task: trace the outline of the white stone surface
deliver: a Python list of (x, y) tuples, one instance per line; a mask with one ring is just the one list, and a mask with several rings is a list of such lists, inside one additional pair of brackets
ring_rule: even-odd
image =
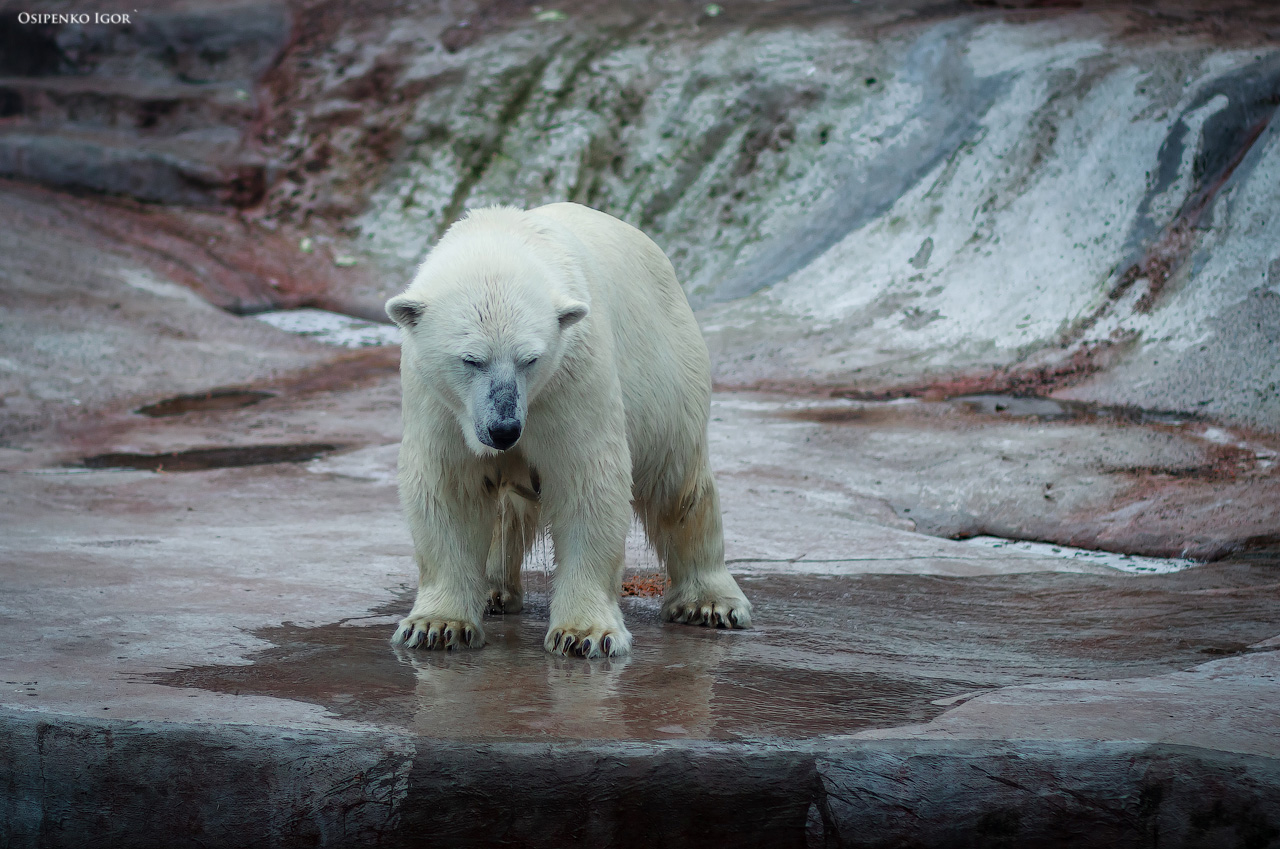
[(1038, 555), (1058, 557), (1077, 562), (1104, 566), (1131, 574), (1166, 574), (1180, 571), (1199, 565), (1197, 561), (1184, 558), (1155, 558), (1076, 548), (1067, 546), (1030, 541), (1011, 540), (989, 536), (977, 536), (963, 541), (968, 545), (987, 549), (1021, 551)]
[(398, 345), (400, 341), (399, 329), (391, 325), (384, 325), (314, 308), (274, 311), (256, 314), (252, 317), (285, 332), (305, 337), (325, 344), (349, 348), (358, 348), (388, 345)]

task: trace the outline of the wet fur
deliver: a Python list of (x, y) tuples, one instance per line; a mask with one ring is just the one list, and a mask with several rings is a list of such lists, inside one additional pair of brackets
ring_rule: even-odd
[[(418, 599), (393, 639), (414, 647), (482, 646), (484, 610), (516, 612), (521, 608), (520, 562), (543, 530), (550, 531), (557, 566), (546, 649), (556, 654), (626, 655), (632, 640), (618, 605), (625, 541), (634, 509), (672, 582), (662, 605), (665, 619), (691, 624), (749, 627), (751, 607), (724, 566), (720, 504), (706, 455), (711, 375), (706, 347), (668, 260), (646, 236), (618, 220), (576, 204), (557, 204), (527, 212), (506, 208), (479, 209), (449, 230), (405, 293), (388, 303), (388, 311), (403, 327), (404, 438), (400, 459), (401, 499), (413, 537), (420, 576)], [(458, 368), (458, 355), (471, 349), (495, 352), (493, 373), (508, 374), (507, 359), (516, 364), (523, 432), (513, 448), (498, 452), (485, 444), (484, 375)], [(518, 365), (537, 351), (534, 365)]]

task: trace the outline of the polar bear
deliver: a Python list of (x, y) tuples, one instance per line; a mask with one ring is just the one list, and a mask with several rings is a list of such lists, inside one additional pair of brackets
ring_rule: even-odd
[(483, 646), (483, 613), (517, 613), (523, 606), (519, 567), (534, 538), (549, 529), (556, 565), (546, 649), (554, 654), (593, 657), (627, 655), (633, 642), (618, 605), (626, 539), (634, 508), (671, 581), (661, 611), (666, 621), (733, 628), (750, 627), (751, 606), (725, 567), (719, 498), (708, 462), (707, 435), (711, 383), (708, 351), (671, 264), (659, 248), (640, 231), (603, 213), (573, 203), (558, 203), (527, 211), (502, 206), (473, 210), (444, 234), (404, 293), (387, 301), (387, 312), (402, 330), (403, 439), (399, 461), (400, 493), (420, 572), (415, 605), (394, 634), (393, 642), (426, 649)]

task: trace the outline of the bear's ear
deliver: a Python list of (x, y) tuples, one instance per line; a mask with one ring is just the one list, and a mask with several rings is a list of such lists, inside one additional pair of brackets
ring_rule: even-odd
[(386, 304), (385, 308), (388, 315), (395, 323), (403, 328), (408, 329), (416, 325), (425, 310), (426, 305), (422, 302), (405, 295), (399, 295), (389, 300)]
[(558, 310), (558, 318), (560, 326), (562, 330), (571, 326), (586, 317), (588, 313), (588, 309), (587, 305), (580, 302), (570, 301), (561, 305)]

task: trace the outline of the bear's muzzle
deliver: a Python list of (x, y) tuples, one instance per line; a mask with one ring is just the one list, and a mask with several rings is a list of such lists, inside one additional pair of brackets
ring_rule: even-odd
[(487, 439), (483, 440), (491, 447), (500, 450), (506, 450), (513, 446), (518, 440), (522, 432), (521, 423), (514, 419), (509, 419), (498, 422), (487, 429)]

